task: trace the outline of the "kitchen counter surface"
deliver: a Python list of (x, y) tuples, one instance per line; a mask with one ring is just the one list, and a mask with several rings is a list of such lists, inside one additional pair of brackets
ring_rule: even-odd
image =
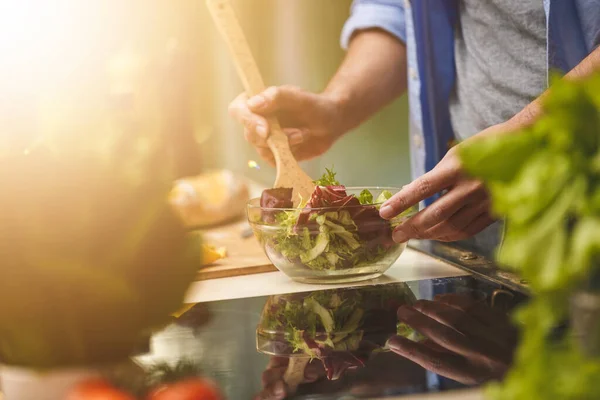
[[(288, 399), (293, 400), (356, 400), (360, 399), (437, 400), (453, 399), (479, 400), (484, 398), (473, 382), (488, 382), (493, 374), (480, 370), (477, 358), (499, 353), (482, 345), (491, 336), (503, 344), (508, 327), (493, 320), (522, 300), (517, 292), (512, 293), (500, 282), (479, 279), (451, 263), (417, 250), (418, 246), (407, 249), (384, 275), (376, 279), (336, 285), (317, 285), (294, 282), (280, 271), (197, 281), (191, 285), (185, 298), (185, 307), (172, 317), (171, 323), (144, 340), (138, 353), (130, 359), (146, 372), (158, 365), (169, 365), (180, 373), (199, 368), (202, 375), (214, 380), (228, 400)], [(452, 338), (444, 338), (445, 332), (453, 329), (452, 321), (443, 322), (427, 317), (426, 338), (418, 334), (420, 328), (407, 323), (404, 327), (396, 324), (403, 319), (397, 311), (410, 306), (420, 299), (434, 308), (457, 297), (476, 308), (484, 321), (493, 321), (474, 336), (460, 327), (465, 321), (480, 318), (465, 311), (465, 320), (457, 320), (454, 329), (470, 339), (458, 354)], [(410, 356), (393, 353), (387, 345), (390, 338), (398, 339), (398, 335), (415, 347)], [(432, 343), (439, 345), (435, 357), (421, 352)], [(272, 396), (282, 388), (287, 392), (287, 396)], [(262, 189), (251, 184), (251, 192), (255, 195)], [(174, 376), (175, 380), (186, 376)]]
[(279, 271), (273, 272), (216, 279), (195, 282), (190, 288), (186, 297), (186, 303), (193, 303), (255, 297), (285, 293), (295, 293), (332, 288), (365, 286), (385, 283), (413, 281), (427, 279), (467, 275), (467, 273), (447, 263), (411, 249), (407, 248), (394, 265), (380, 278), (350, 284), (334, 285), (321, 285), (298, 283), (292, 280)]
[[(322, 302), (337, 296), (341, 299), (362, 299), (352, 305), (351, 310), (361, 309), (365, 318), (360, 328), (360, 344), (356, 347), (342, 338), (343, 350), (336, 350), (326, 357), (333, 363), (328, 366), (315, 358), (306, 369), (317, 377), (314, 381), (301, 381), (297, 390), (284, 398), (310, 400), (400, 399), (481, 399), (481, 393), (470, 384), (474, 374), (484, 382), (488, 380), (476, 367), (465, 370), (459, 354), (440, 353), (440, 360), (434, 362), (443, 372), (430, 370), (425, 365), (388, 351), (378, 351), (396, 332), (396, 310), (400, 304), (410, 304), (410, 298), (432, 302), (440, 295), (459, 295), (481, 304), (483, 313), (490, 313), (491, 318), (506, 303), (496, 296), (501, 287), (492, 283), (481, 281), (459, 270), (414, 251), (408, 251), (387, 277), (352, 287), (336, 287), (297, 285), (278, 273), (272, 273), (200, 282), (205, 288), (197, 287), (187, 297), (195, 303), (168, 327), (151, 338), (149, 352), (136, 358), (137, 362), (145, 367), (162, 361), (173, 365), (183, 360), (195, 363), (209, 376), (217, 381), (230, 400), (277, 398), (266, 396), (272, 385), (268, 380), (281, 381), (287, 366), (278, 367), (280, 362), (288, 363), (293, 341), (286, 335), (291, 323), (302, 323), (304, 317), (295, 322), (283, 322), (281, 334), (264, 325), (276, 315), (272, 303), (285, 308), (303, 304), (307, 295)], [(498, 327), (490, 327), (483, 338), (470, 337), (467, 346), (478, 346), (491, 335), (502, 343), (505, 328), (499, 321)], [(442, 334), (447, 327), (432, 320), (430, 335)], [(344, 362), (361, 359), (362, 367), (345, 369)], [(338, 379), (326, 379), (327, 368), (333, 368)], [(447, 345), (453, 349), (451, 339)]]

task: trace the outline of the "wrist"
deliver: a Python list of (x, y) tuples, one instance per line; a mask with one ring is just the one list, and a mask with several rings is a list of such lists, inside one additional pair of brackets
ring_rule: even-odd
[(336, 140), (352, 129), (357, 125), (352, 117), (352, 96), (349, 90), (345, 88), (339, 88), (327, 87), (321, 94), (331, 109), (331, 129)]

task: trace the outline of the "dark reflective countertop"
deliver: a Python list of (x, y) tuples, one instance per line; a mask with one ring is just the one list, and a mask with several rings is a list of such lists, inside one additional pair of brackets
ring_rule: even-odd
[(149, 352), (135, 359), (140, 364), (192, 362), (200, 367), (205, 375), (214, 378), (229, 399), (341, 399), (382, 398), (406, 394), (445, 391), (477, 385), (493, 379), (500, 379), (510, 364), (518, 336), (505, 313), (528, 298), (505, 287), (468, 276), (314, 292), (202, 303), (196, 304), (165, 329), (152, 337)]

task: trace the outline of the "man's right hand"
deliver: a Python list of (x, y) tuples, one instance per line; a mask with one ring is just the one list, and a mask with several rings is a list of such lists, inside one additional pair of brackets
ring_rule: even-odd
[(266, 141), (270, 133), (270, 127), (267, 121), (268, 117), (277, 117), (289, 141), (291, 149), (297, 160), (307, 160), (318, 156), (326, 152), (343, 133), (342, 129), (341, 102), (332, 96), (308, 92), (294, 86), (282, 86), (278, 87), (270, 87), (260, 94), (248, 99), (245, 93), (241, 94), (229, 105), (229, 113), (244, 126), (244, 133), (246, 140), (255, 146), (260, 156), (273, 165), (274, 159)]

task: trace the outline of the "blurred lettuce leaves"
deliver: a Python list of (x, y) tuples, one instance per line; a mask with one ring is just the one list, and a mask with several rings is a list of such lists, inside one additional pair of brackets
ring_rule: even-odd
[(556, 335), (556, 329), (569, 320), (569, 303), (574, 293), (588, 286), (591, 277), (600, 271), (600, 74), (581, 80), (553, 79), (551, 90), (543, 99), (543, 114), (534, 124), (519, 131), (464, 142), (458, 148), (463, 165), (469, 174), (484, 181), (491, 194), (494, 213), (507, 221), (504, 241), (498, 253), (498, 263), (513, 270), (528, 281), (535, 297), (515, 315), (523, 330), (516, 363), (503, 383), (492, 385), (488, 392), (493, 398), (564, 399), (600, 399), (600, 389), (596, 382), (600, 374), (600, 359), (586, 354), (569, 332)]

